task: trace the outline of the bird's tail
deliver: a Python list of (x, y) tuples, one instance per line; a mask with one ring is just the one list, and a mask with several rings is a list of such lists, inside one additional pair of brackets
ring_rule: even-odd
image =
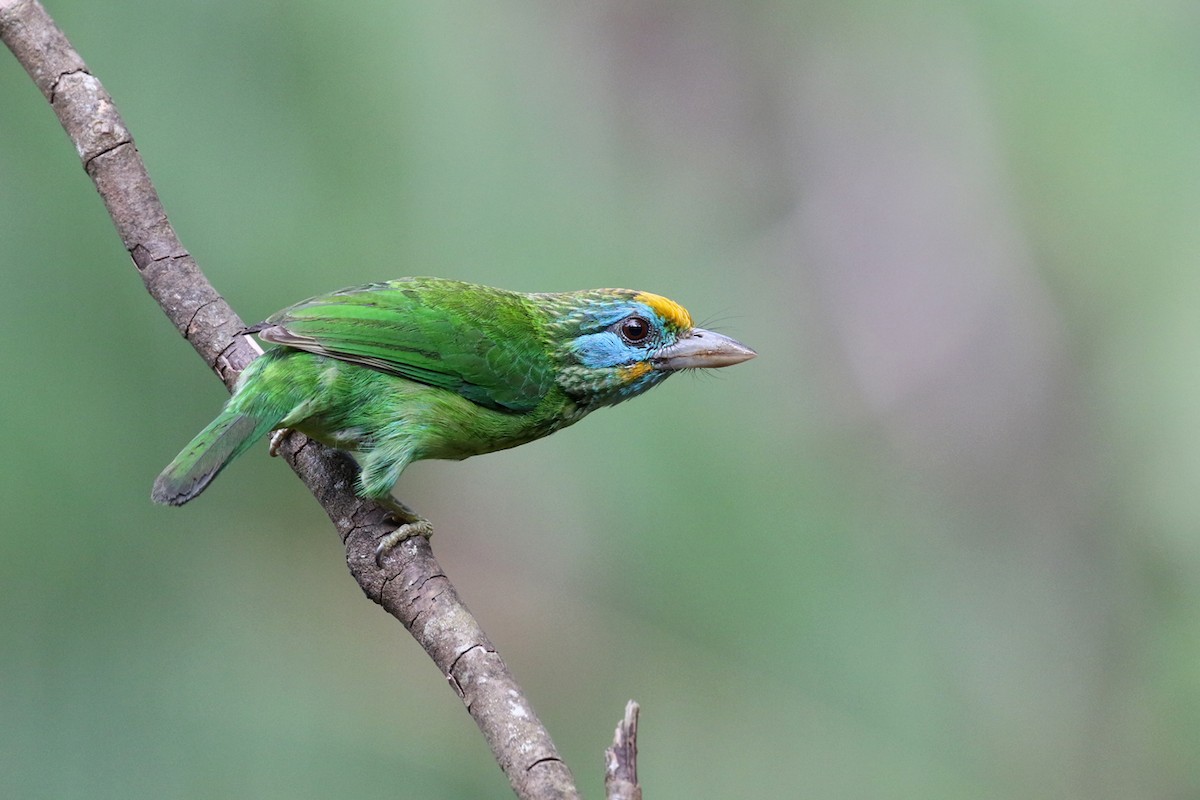
[(250, 414), (243, 410), (232, 410), (227, 406), (220, 415), (196, 436), (176, 457), (157, 478), (152, 489), (151, 497), (154, 502), (175, 506), (183, 505), (201, 493), (224, 467), (280, 423), (283, 415)]

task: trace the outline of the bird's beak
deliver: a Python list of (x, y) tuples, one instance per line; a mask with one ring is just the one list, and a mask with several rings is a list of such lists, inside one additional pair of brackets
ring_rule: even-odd
[(658, 350), (650, 360), (651, 365), (654, 369), (664, 371), (674, 371), (690, 368), (712, 368), (730, 366), (753, 358), (757, 355), (755, 351), (726, 336), (701, 328), (693, 328), (674, 344)]

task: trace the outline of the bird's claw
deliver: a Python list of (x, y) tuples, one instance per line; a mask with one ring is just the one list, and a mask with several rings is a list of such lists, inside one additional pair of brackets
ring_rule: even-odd
[(292, 432), (290, 428), (281, 428), (271, 432), (269, 440), (269, 448), (268, 452), (271, 457), (277, 457), (279, 454), (279, 449), (282, 445), (284, 441)]
[(403, 541), (416, 536), (422, 536), (427, 539), (432, 535), (433, 527), (431, 522), (423, 518), (418, 517), (403, 524), (380, 539), (376, 546), (374, 556), (377, 567), (383, 569), (383, 558), (395, 547)]

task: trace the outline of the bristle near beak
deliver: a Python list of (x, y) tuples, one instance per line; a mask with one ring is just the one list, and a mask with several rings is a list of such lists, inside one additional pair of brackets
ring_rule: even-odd
[(692, 368), (713, 368), (729, 366), (751, 359), (757, 355), (755, 351), (731, 338), (702, 328), (693, 328), (674, 344), (659, 350), (650, 360), (651, 365), (655, 370), (670, 371)]

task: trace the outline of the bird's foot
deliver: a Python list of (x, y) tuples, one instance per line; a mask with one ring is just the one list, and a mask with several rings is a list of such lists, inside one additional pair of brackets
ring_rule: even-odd
[(433, 532), (433, 527), (431, 522), (394, 498), (388, 498), (383, 504), (388, 510), (388, 520), (397, 523), (398, 527), (380, 539), (375, 549), (375, 561), (379, 569), (383, 568), (383, 559), (392, 549), (405, 540), (417, 536), (422, 536), (429, 539)]
[(279, 449), (282, 445), (285, 439), (292, 433), (292, 429), (288, 428), (281, 428), (271, 432), (269, 440), (269, 448), (268, 452), (271, 457), (277, 457), (279, 454)]

